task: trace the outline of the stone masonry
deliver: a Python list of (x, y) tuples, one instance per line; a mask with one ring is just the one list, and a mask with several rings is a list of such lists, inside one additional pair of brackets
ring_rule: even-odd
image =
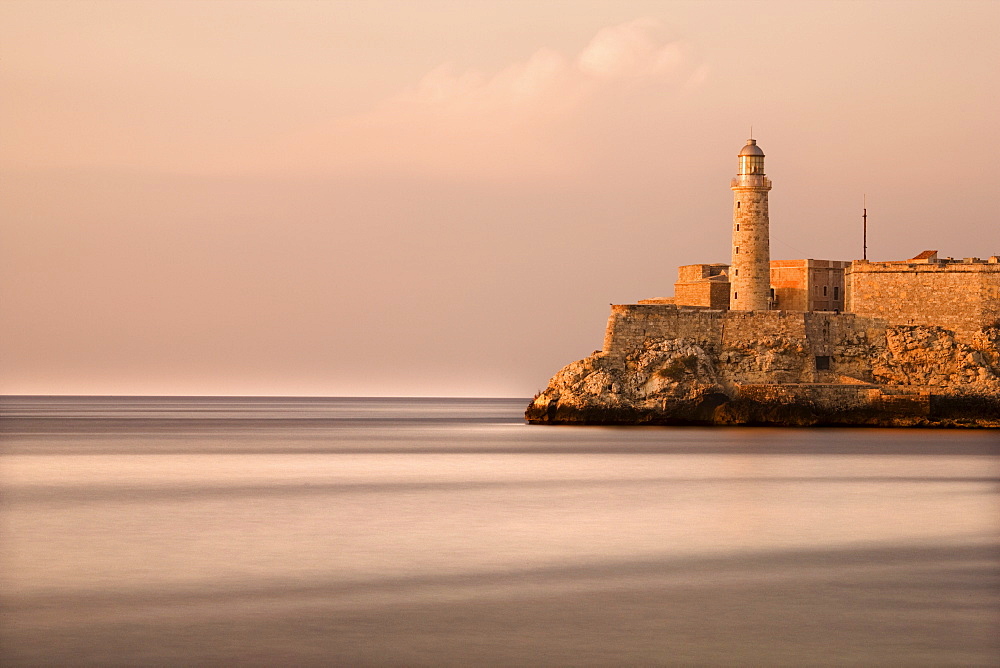
[(602, 350), (559, 371), (528, 407), (526, 419), (539, 423), (847, 425), (1000, 427), (1000, 327), (987, 327), (964, 341), (941, 327), (892, 325), (883, 319), (847, 314), (798, 312), (743, 312), (680, 308), (669, 304), (613, 305)]
[[(812, 383), (846, 376), (861, 382), (873, 382), (869, 354), (876, 343), (884, 344), (888, 323), (880, 319), (843, 314), (782, 311), (742, 312), (707, 310), (690, 310), (670, 305), (612, 305), (601, 353), (610, 367), (620, 363), (633, 351), (643, 347), (648, 340), (681, 339), (695, 343), (708, 353), (729, 365), (740, 355), (746, 359), (739, 366), (738, 380), (747, 383)], [(817, 358), (828, 358), (818, 364), (824, 368), (817, 368)]]
[(612, 306), (601, 351), (564, 367), (527, 407), (525, 418), (532, 423), (848, 425), (899, 426), (1000, 427), (1000, 257), (938, 260), (937, 251), (927, 251), (903, 262), (805, 260), (769, 262), (768, 195), (772, 183), (764, 176), (764, 153), (751, 138), (739, 153), (739, 172), (730, 185), (733, 193), (732, 263), (681, 266), (674, 298), (646, 300), (638, 304)]
[(771, 188), (771, 181), (764, 176), (764, 153), (751, 138), (739, 155), (739, 174), (732, 180), (731, 187), (734, 193), (733, 207), (732, 256), (730, 276), (731, 291), (730, 308), (734, 310), (749, 311), (765, 310), (769, 308), (770, 289), (768, 192)]
[(730, 285), (727, 274), (730, 266), (723, 264), (697, 264), (678, 267), (678, 280), (674, 285), (674, 296), (672, 303), (721, 309), (729, 309)]
[(862, 316), (881, 318), (893, 324), (910, 325), (935, 325), (953, 331), (961, 338), (969, 338), (985, 327), (1000, 321), (1000, 263), (977, 261), (970, 257), (969, 262), (853, 262), (846, 272), (847, 310)]

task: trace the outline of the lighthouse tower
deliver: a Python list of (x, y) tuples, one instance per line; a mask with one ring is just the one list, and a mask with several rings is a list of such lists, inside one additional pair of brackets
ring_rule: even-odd
[(770, 294), (769, 224), (768, 211), (768, 192), (771, 188), (771, 181), (764, 176), (764, 152), (750, 138), (739, 154), (739, 166), (738, 175), (732, 179), (731, 188), (734, 192), (732, 260), (730, 270), (730, 310), (768, 310)]

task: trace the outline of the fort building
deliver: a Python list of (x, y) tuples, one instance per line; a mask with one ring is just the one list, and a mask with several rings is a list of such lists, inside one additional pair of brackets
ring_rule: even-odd
[(695, 264), (678, 267), (678, 280), (674, 285), (675, 298), (666, 300), (648, 300), (644, 303), (672, 303), (680, 305), (729, 310), (731, 286), (728, 274), (730, 268), (729, 264)]
[(532, 423), (693, 424), (740, 424), (1000, 427), (1000, 257), (952, 259), (927, 250), (908, 260), (876, 262), (819, 259), (771, 260), (769, 254), (768, 194), (772, 184), (764, 175), (763, 152), (752, 138), (739, 153), (739, 172), (730, 184), (734, 194), (731, 263), (689, 264), (679, 268), (674, 297), (612, 306), (602, 349), (561, 369), (527, 408), (525, 416)]
[(777, 260), (771, 262), (771, 308), (776, 310), (797, 311), (828, 311), (839, 312), (845, 310), (845, 270), (851, 263), (847, 261), (814, 259), (802, 259), (800, 260)]
[[(770, 272), (768, 310), (844, 312), (846, 300), (845, 270), (852, 264), (848, 261), (812, 259), (770, 260)], [(640, 300), (642, 304), (658, 303), (689, 307), (698, 307), (727, 310), (730, 306), (731, 283), (729, 278), (730, 266), (725, 263), (684, 265), (678, 268), (678, 280), (674, 285), (674, 298)]]
[(820, 259), (770, 260), (768, 194), (773, 184), (764, 174), (764, 151), (751, 138), (738, 154), (738, 174), (729, 184), (734, 192), (731, 263), (692, 264), (679, 267), (673, 298), (640, 300), (639, 304), (672, 304), (679, 307), (741, 311), (847, 312), (883, 319), (894, 325), (938, 325), (963, 335), (1000, 321), (1000, 260), (996, 255), (989, 258), (939, 258), (937, 251), (927, 250), (908, 260), (875, 262)]

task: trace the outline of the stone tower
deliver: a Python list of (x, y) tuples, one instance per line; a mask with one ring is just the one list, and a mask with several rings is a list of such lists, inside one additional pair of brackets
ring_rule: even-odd
[(770, 299), (770, 269), (769, 244), (768, 192), (771, 188), (771, 181), (764, 176), (764, 152), (750, 138), (739, 154), (739, 174), (731, 181), (731, 188), (734, 192), (732, 260), (730, 270), (730, 309), (747, 311), (768, 310)]

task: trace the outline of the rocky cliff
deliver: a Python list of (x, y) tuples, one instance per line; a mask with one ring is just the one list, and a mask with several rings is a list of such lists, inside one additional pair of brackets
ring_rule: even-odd
[(525, 418), (532, 423), (639, 424), (946, 426), (1000, 427), (1000, 328), (994, 326), (960, 339), (950, 330), (929, 326), (890, 326), (881, 321), (834, 314), (716, 313), (687, 313), (678, 309), (653, 311), (630, 305), (612, 312), (604, 349), (559, 371), (528, 407)]

